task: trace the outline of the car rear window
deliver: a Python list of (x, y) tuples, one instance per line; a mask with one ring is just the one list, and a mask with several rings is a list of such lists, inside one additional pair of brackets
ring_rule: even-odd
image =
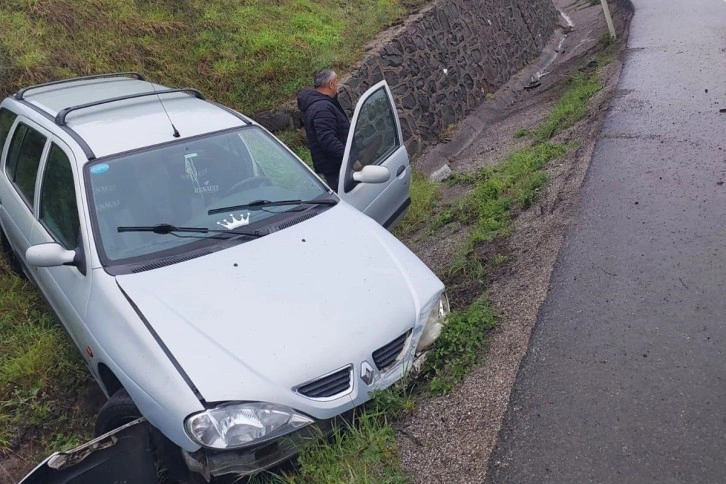
[(46, 136), (21, 123), (15, 131), (11, 142), (5, 167), (7, 175), (32, 209), (34, 202), (36, 177), (41, 158), (46, 141)]

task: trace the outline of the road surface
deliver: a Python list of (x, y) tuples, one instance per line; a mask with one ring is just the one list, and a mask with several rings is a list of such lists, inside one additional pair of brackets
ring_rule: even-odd
[(580, 195), (579, 207), (568, 232), (553, 273), (548, 297), (543, 305), (515, 385), (497, 447), (489, 462), (489, 483), (647, 483), (726, 483), (726, 114), (726, 50), (726, 0), (634, 0), (635, 11), (622, 75)]

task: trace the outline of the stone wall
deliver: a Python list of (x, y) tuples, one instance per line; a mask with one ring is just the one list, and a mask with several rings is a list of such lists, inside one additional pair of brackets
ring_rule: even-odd
[[(513, 75), (537, 57), (554, 31), (559, 15), (550, 0), (434, 0), (431, 4), (401, 26), (386, 33), (358, 66), (342, 79), (339, 101), (351, 115), (359, 96), (372, 85), (385, 78), (393, 93), (401, 121), (404, 139), (411, 155), (416, 155), (427, 145), (437, 141), (444, 130), (469, 114)], [(274, 129), (272, 125), (285, 120), (280, 112), (257, 118), (262, 124)], [(293, 116), (293, 124), (299, 126), (299, 116)]]

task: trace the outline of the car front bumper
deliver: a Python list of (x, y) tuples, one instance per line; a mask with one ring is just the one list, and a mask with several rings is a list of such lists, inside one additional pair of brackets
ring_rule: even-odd
[(273, 441), (245, 448), (219, 451), (204, 449), (193, 452), (182, 451), (189, 470), (201, 474), (209, 481), (212, 476), (232, 475), (243, 476), (249, 476), (274, 467), (293, 458), (306, 446), (329, 437), (337, 429), (351, 421), (354, 411), (353, 409), (335, 418), (316, 422)]

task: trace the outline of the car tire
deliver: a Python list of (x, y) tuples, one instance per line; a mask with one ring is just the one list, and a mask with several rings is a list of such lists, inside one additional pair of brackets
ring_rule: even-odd
[(25, 278), (25, 275), (22, 269), (22, 267), (18, 258), (11, 246), (4, 233), (0, 230), (0, 240), (2, 247), (2, 252), (12, 272), (22, 278)]
[(111, 431), (141, 417), (141, 414), (126, 390), (122, 388), (115, 392), (111, 398), (104, 404), (100, 410), (96, 420), (95, 431), (95, 435), (99, 436)]

